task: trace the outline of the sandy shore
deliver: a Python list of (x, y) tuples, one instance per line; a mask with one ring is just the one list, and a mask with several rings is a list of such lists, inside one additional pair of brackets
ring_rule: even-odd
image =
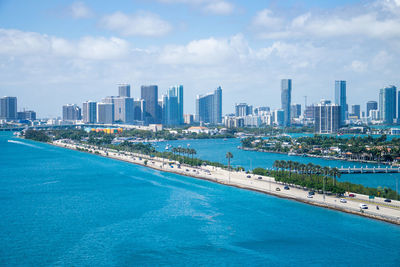
[[(181, 165), (177, 162), (155, 157), (151, 157), (144, 155), (135, 153), (114, 151), (109, 149), (89, 149), (93, 153), (97, 152), (99, 155), (124, 161), (148, 167), (159, 170), (202, 179), (222, 184), (256, 191), (309, 204), (341, 211), (380, 220), (400, 225), (400, 201), (393, 201), (390, 203), (385, 203), (383, 198), (375, 198), (372, 203), (366, 195), (356, 194), (356, 198), (345, 197), (348, 203), (341, 203), (339, 198), (335, 196), (325, 196), (316, 193), (312, 198), (308, 198), (308, 191), (302, 189), (295, 186), (289, 186), (291, 190), (285, 190), (283, 184), (276, 182), (274, 178), (250, 174), (243, 172), (228, 171), (217, 167), (209, 166), (194, 167)], [(77, 150), (78, 148), (83, 149), (87, 149), (90, 147), (83, 145), (70, 144), (59, 140), (52, 143), (54, 145), (65, 148)], [(362, 202), (368, 205), (368, 209), (362, 211), (359, 206)], [(378, 204), (379, 210), (375, 209)]]

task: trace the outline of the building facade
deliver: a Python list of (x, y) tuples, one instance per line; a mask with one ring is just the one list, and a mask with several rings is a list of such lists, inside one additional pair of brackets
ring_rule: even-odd
[(112, 103), (97, 103), (97, 122), (103, 124), (110, 124), (114, 123), (114, 104)]
[(284, 121), (283, 126), (290, 126), (291, 122), (291, 102), (292, 84), (292, 80), (290, 79), (282, 79), (281, 82), (281, 108), (284, 112)]
[(393, 124), (393, 122), (396, 117), (396, 95), (397, 97), (396, 90), (397, 90), (395, 86), (389, 86), (384, 88), (380, 89), (379, 98), (379, 109), (380, 119), (383, 123), (388, 124)]
[(160, 123), (160, 121), (158, 109), (158, 86), (156, 85), (149, 85), (145, 86), (141, 86), (141, 99), (143, 99), (146, 103), (145, 108), (145, 112), (144, 116), (146, 124)]
[(170, 126), (175, 125), (179, 125), (181, 121), (180, 117), (179, 119), (180, 114), (179, 107), (178, 98), (173, 90), (169, 90), (167, 94), (163, 95), (162, 102), (162, 124)]
[(36, 120), (36, 112), (31, 110), (27, 111), (23, 110), (25, 111), (19, 112), (17, 112), (17, 119), (20, 120), (32, 120), (30, 121)]
[(337, 80), (336, 82), (335, 80), (335, 104), (336, 104), (340, 106), (340, 126), (341, 126), (345, 125), (347, 117), (348, 111), (347, 99), (346, 94), (346, 81), (341, 80)]
[(248, 105), (245, 103), (238, 103), (240, 104), (235, 104), (235, 116), (238, 117), (242, 117), (246, 116), (254, 114), (253, 113), (253, 106), (249, 105)]
[(354, 105), (350, 106), (352, 107), (352, 116), (357, 117), (359, 120), (361, 117), (361, 109), (360, 105)]
[(82, 118), (84, 123), (96, 123), (97, 121), (97, 102), (93, 101), (87, 101), (83, 103), (82, 108)]
[(81, 108), (75, 104), (66, 104), (68, 105), (64, 105), (62, 111), (63, 116), (63, 121), (73, 121), (80, 120), (82, 119), (81, 114)]
[(17, 98), (15, 97), (10, 97), (7, 96), (0, 98), (0, 119), (7, 120), (16, 120), (18, 115), (17, 114)]
[(120, 84), (119, 86), (118, 84), (119, 93), (119, 97), (128, 97), (132, 96), (130, 94), (130, 85), (128, 84)]
[(377, 110), (378, 108), (378, 103), (375, 101), (368, 101), (366, 105), (366, 116), (369, 117), (371, 116), (370, 113), (371, 110)]
[(314, 106), (315, 112), (314, 110), (315, 132), (317, 133), (324, 134), (335, 133), (339, 130), (340, 126), (340, 122), (341, 116), (340, 117), (341, 107), (336, 104), (331, 104), (330, 101), (326, 101), (322, 100), (320, 104)]
[(301, 114), (301, 104), (295, 104), (291, 105), (291, 118), (300, 118)]
[(183, 85), (177, 85), (169, 88), (169, 90), (167, 94), (171, 97), (177, 97), (177, 103), (178, 107), (177, 116), (177, 125), (185, 124), (184, 123), (184, 98)]
[(198, 95), (196, 99), (196, 121), (206, 123), (214, 124), (218, 124), (222, 122), (222, 90), (219, 86), (214, 92), (203, 96)]

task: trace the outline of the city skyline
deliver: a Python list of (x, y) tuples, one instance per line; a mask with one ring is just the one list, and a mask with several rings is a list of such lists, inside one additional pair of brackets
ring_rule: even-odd
[[(400, 36), (399, 2), (393, 0), (320, 2), (314, 1), (289, 1), (282, 3), (271, 1), (213, 1), (185, 1), (165, 0), (100, 3), (94, 1), (58, 2), (44, 0), (38, 3), (3, 1), (0, 5), (0, 57), (2, 70), (0, 76), (0, 95), (11, 95), (20, 98), (20, 107), (36, 110), (41, 118), (60, 116), (59, 106), (65, 103), (81, 103), (98, 95), (106, 95), (118, 82), (131, 84), (131, 95), (138, 98), (141, 84), (157, 84), (162, 92), (174, 84), (183, 84), (185, 88), (185, 113), (194, 113), (194, 100), (196, 95), (206, 92), (217, 85), (221, 85), (225, 93), (223, 108), (228, 113), (239, 100), (257, 106), (269, 106), (279, 108), (273, 100), (279, 99), (279, 81), (289, 76), (296, 84), (291, 103), (303, 103), (304, 96), (308, 95), (308, 103), (318, 103), (321, 98), (333, 99), (332, 80), (347, 80), (347, 105), (364, 103), (376, 98), (376, 91), (385, 86), (393, 84), (398, 87), (400, 78), (397, 73), (399, 58), (398, 40)], [(322, 22), (322, 17), (330, 26), (329, 30)]]

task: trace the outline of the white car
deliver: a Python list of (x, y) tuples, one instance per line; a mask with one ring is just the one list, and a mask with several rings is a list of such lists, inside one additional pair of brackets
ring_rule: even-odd
[(368, 209), (368, 208), (367, 204), (360, 204), (359, 207), (360, 205), (360, 209)]
[(343, 203), (347, 203), (347, 200), (342, 198), (341, 200), (340, 198), (340, 202)]
[(307, 198), (313, 198), (313, 195), (307, 195)]

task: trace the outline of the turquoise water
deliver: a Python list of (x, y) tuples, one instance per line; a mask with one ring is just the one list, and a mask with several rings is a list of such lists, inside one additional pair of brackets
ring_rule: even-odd
[(295, 265), (398, 266), (400, 259), (400, 227), (382, 222), (311, 206), (262, 194), (150, 169), (110, 159), (33, 142), (14, 139), (22, 143), (6, 142), (13, 137), (0, 132), (0, 210), (2, 216), (0, 222), (0, 266), (41, 266), (45, 265), (78, 266), (148, 266), (171, 265), (185, 266), (200, 265), (214, 266), (235, 265), (270, 265), (291, 266)]
[[(379, 165), (333, 160), (327, 160), (319, 158), (315, 158), (296, 156), (290, 156), (282, 154), (257, 152), (238, 149), (241, 144), (239, 139), (233, 138), (235, 139), (227, 139), (225, 142), (223, 139), (199, 140), (182, 140), (163, 142), (158, 143), (157, 148), (159, 150), (165, 150), (166, 143), (167, 145), (187, 147), (188, 144), (197, 151), (197, 157), (213, 161), (216, 161), (227, 164), (227, 159), (225, 158), (226, 152), (230, 151), (234, 157), (231, 161), (232, 166), (241, 166), (247, 169), (253, 169), (257, 167), (268, 168), (272, 168), (274, 160), (290, 160), (305, 163), (311, 162), (322, 166), (338, 167), (369, 166), (377, 166)], [(340, 181), (347, 181), (372, 187), (385, 186), (396, 190), (396, 179), (400, 179), (400, 174), (349, 174), (341, 176)]]

